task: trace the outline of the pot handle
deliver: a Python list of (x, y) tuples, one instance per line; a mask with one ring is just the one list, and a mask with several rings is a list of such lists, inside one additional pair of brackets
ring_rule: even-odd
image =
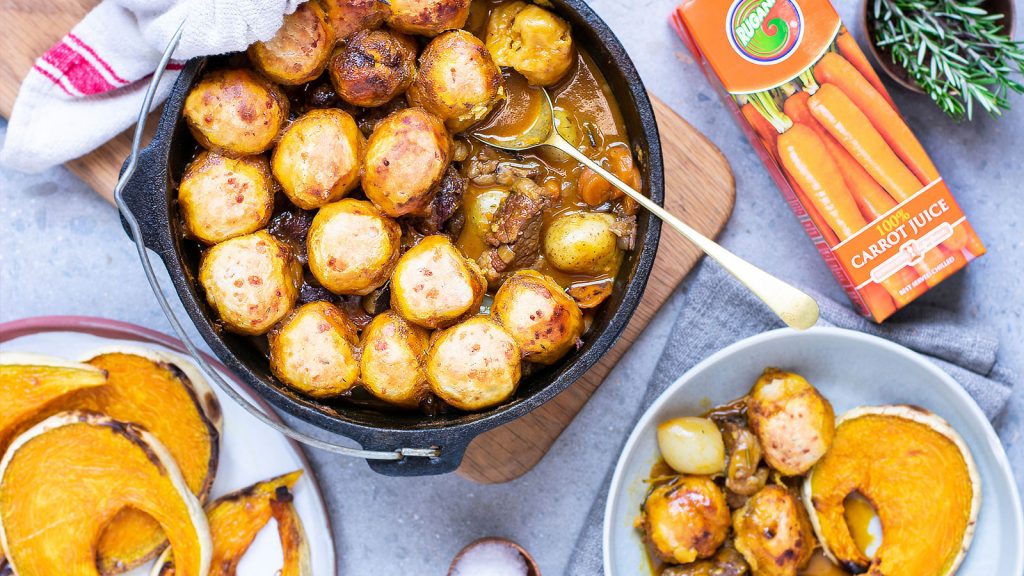
[[(440, 473), (454, 468), (431, 467), (431, 462), (450, 462), (437, 447), (417, 448), (392, 448), (388, 450), (362, 450), (318, 439), (293, 429), (282, 422), (275, 421), (225, 380), (218, 371), (208, 364), (175, 314), (158, 281), (147, 250), (147, 245), (156, 249), (161, 245), (157, 236), (159, 227), (152, 225), (152, 215), (146, 203), (147, 193), (156, 172), (153, 146), (140, 152), (144, 125), (158, 84), (182, 35), (184, 21), (174, 35), (164, 53), (145, 95), (134, 134), (131, 150), (114, 191), (114, 198), (127, 232), (134, 242), (146, 276), (168, 321), (197, 365), (212, 380), (233, 400), (259, 421), (286, 436), (304, 444), (342, 455), (367, 459), (371, 462), (384, 461), (398, 465), (395, 469), (405, 471), (394, 475), (410, 475)], [(423, 460), (427, 465), (400, 465), (414, 460)], [(141, 163), (143, 170), (138, 179), (133, 178)], [(147, 229), (143, 229), (137, 214), (149, 225)], [(456, 451), (460, 462), (462, 451)]]
[(151, 192), (162, 188), (166, 185), (153, 180), (164, 173), (159, 169), (160, 155), (153, 144), (137, 153), (137, 148), (133, 145), (131, 154), (122, 167), (121, 175), (115, 189), (115, 202), (119, 210), (122, 226), (126, 234), (134, 241), (136, 237), (129, 219), (137, 223), (142, 242), (145, 247), (157, 252), (162, 258), (166, 258), (166, 243), (161, 241), (160, 234), (159, 217), (153, 211), (153, 200), (154, 196)]
[[(425, 437), (422, 443), (429, 446), (426, 450), (432, 450), (435, 454), (428, 458), (407, 458), (396, 460), (368, 459), (368, 465), (375, 472), (382, 475), (400, 477), (436, 475), (449, 473), (455, 471), (461, 463), (472, 436), (468, 439), (463, 437), (465, 433), (452, 432), (443, 446), (430, 445)], [(418, 435), (409, 436), (404, 434), (397, 439), (389, 438), (390, 434), (382, 433), (365, 437), (360, 443), (367, 450), (387, 453), (397, 443), (419, 445)]]

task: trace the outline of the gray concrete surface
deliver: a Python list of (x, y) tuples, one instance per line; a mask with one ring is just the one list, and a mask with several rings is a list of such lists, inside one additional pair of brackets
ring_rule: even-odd
[[(467, 542), (483, 535), (500, 535), (516, 539), (533, 552), (547, 576), (561, 574), (590, 505), (625, 433), (684, 293), (673, 298), (538, 467), (519, 480), (500, 486), (480, 486), (455, 476), (405, 480), (378, 477), (364, 463), (315, 452), (310, 454), (334, 517), (340, 574), (382, 576), (443, 574), (454, 553)], [(153, 299), (132, 248), (121, 231), (115, 210), (62, 168), (28, 176), (0, 169), (0, 320), (50, 314), (84, 314), (111, 317), (167, 332), (171, 331)], [(926, 99), (895, 89), (895, 97), (938, 164), (991, 252), (925, 297), (955, 309), (967, 326), (991, 326), (1000, 336), (1002, 360), (1024, 375), (1024, 276), (1022, 167), (1024, 100), (1015, 98), (1015, 110), (996, 122), (986, 117), (960, 126), (944, 118)], [(729, 114), (722, 107), (665, 21), (676, 0), (593, 0), (593, 6), (623, 39), (649, 89), (663, 98), (723, 150), (735, 170), (738, 195), (735, 213), (721, 238), (725, 245), (779, 275), (842, 295)], [(1017, 387), (1009, 408), (996, 425), (1013, 463), (1019, 486), (1024, 486), (1024, 386)], [(839, 7), (846, 22), (858, 22), (855, 2), (843, 1)], [(859, 24), (853, 31), (863, 39)]]

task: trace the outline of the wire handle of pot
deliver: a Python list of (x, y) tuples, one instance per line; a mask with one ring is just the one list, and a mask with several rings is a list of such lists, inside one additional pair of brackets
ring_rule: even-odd
[(276, 421), (224, 379), (218, 370), (214, 369), (194, 343), (177, 317), (156, 276), (137, 220), (123, 198), (123, 191), (136, 170), (145, 124), (156, 90), (183, 32), (184, 26), (182, 22), (165, 50), (144, 96), (135, 130), (128, 162), (114, 189), (114, 197), (118, 210), (130, 229), (141, 262), (148, 281), (164, 314), (191, 357), (208, 377), (212, 379), (222, 391), (259, 421), (291, 439), (316, 448), (341, 455), (372, 460), (385, 460), (396, 461), (408, 457), (440, 457), (440, 448), (400, 448), (393, 451), (372, 451), (353, 448), (318, 439), (288, 427), (285, 423)]

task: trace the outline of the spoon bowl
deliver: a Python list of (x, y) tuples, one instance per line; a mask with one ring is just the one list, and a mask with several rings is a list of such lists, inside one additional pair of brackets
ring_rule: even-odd
[(819, 317), (819, 307), (815, 300), (805, 293), (737, 256), (685, 223), (593, 161), (558, 133), (551, 97), (545, 88), (526, 85), (525, 80), (513, 78), (507, 91), (508, 97), (503, 105), (472, 130), (471, 135), (486, 145), (499, 149), (518, 152), (542, 146), (553, 147), (570, 156), (597, 174), (687, 238), (723, 267), (760, 299), (787, 325), (796, 329), (806, 329), (815, 325)]

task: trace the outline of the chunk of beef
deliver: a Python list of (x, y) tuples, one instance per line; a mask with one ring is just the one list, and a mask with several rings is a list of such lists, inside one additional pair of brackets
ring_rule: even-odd
[(485, 240), (489, 245), (497, 247), (503, 244), (514, 244), (524, 232), (532, 221), (539, 220), (542, 213), (554, 200), (547, 189), (537, 184), (529, 178), (518, 178), (512, 183), (509, 196), (502, 202), (496, 213), (489, 232), (485, 236)]
[(467, 185), (465, 180), (453, 167), (449, 166), (435, 192), (425, 215), (410, 218), (410, 223), (417, 232), (422, 235), (445, 234), (454, 241), (461, 231), (463, 220), (459, 218), (453, 218), (462, 206), (463, 198)]
[(510, 272), (534, 266), (539, 259), (541, 244), (542, 213), (554, 200), (550, 191), (528, 178), (518, 178), (512, 184), (509, 196), (500, 205), (496, 213), (489, 232), (483, 238), (491, 247), (483, 252), (477, 262), (492, 287), (499, 285)]

